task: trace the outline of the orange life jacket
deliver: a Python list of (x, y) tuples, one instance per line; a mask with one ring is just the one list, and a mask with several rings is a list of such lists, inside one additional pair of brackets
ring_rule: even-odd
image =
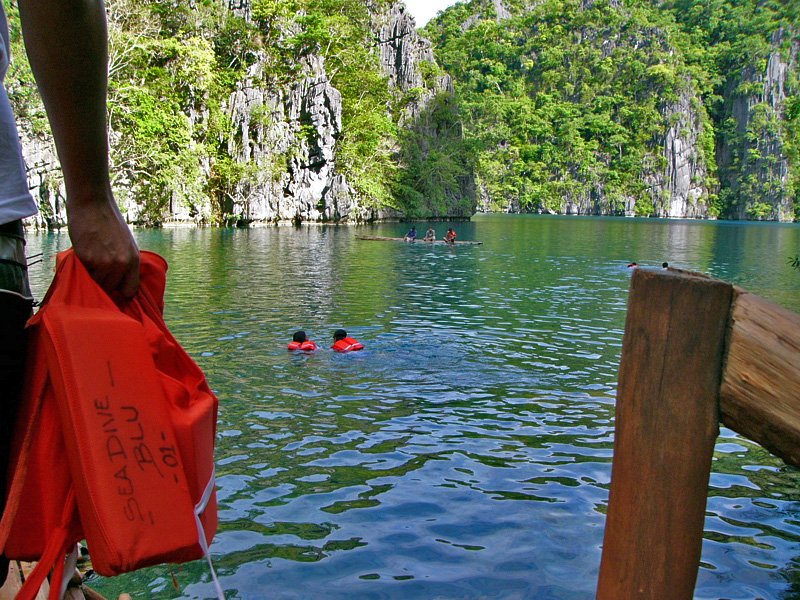
[(362, 350), (364, 348), (363, 344), (362, 344), (355, 339), (351, 337), (346, 337), (342, 339), (335, 342), (331, 347), (335, 351), (344, 353), (352, 351)]
[(310, 352), (315, 351), (318, 347), (314, 341), (308, 340), (304, 341), (306, 342), (298, 342), (294, 341), (290, 342), (287, 346), (288, 351), (292, 352), (297, 351)]
[(28, 322), (30, 344), (27, 360), (24, 391), (14, 433), (7, 508), (0, 523), (0, 549), (10, 558), (40, 561), (17, 596), (19, 600), (33, 599), (49, 570), (54, 567), (50, 598), (59, 598), (65, 556), (79, 539), (86, 538), (95, 571), (109, 576), (164, 562), (184, 562), (206, 556), (217, 526), (213, 455), (218, 402), (200, 369), (167, 330), (162, 315), (167, 263), (155, 253), (141, 252), (140, 290), (135, 298), (119, 307), (94, 281), (71, 250), (59, 254), (56, 275), (40, 310)]

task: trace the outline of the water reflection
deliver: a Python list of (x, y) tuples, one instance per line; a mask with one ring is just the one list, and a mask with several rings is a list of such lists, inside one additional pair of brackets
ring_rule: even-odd
[[(798, 227), (638, 220), (486, 216), (472, 222), (436, 225), (440, 231), (454, 225), (461, 239), (481, 239), (483, 246), (449, 248), (419, 244), (364, 242), (355, 235), (403, 235), (408, 225), (201, 230), (186, 229), (136, 232), (142, 246), (165, 255), (170, 264), (166, 317), (174, 333), (204, 369), (222, 401), (217, 452), (221, 525), (212, 549), (225, 588), (232, 598), (593, 598), (610, 476), (614, 398), (631, 262), (656, 267), (664, 261), (726, 278), (800, 311), (800, 276), (786, 266), (784, 256), (800, 246)], [(798, 589), (796, 559), (799, 554), (797, 473), (729, 431), (723, 431), (715, 456), (697, 598), (789, 598)], [(202, 562), (174, 569), (180, 592), (172, 586), (172, 571), (164, 566), (97, 583), (108, 596), (125, 590), (140, 598), (209, 597), (212, 591)], [(366, 351), (347, 356), (327, 351), (333, 329), (343, 327), (366, 344)], [(299, 327), (324, 348), (313, 355), (289, 355), (284, 346)], [(31, 245), (51, 257), (67, 236), (32, 236)], [(46, 287), (47, 269), (42, 269), (33, 282), (38, 294)]]

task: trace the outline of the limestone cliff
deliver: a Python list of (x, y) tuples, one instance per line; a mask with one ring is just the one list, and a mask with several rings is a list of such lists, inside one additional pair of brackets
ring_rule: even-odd
[[(337, 167), (337, 140), (342, 131), (342, 94), (331, 84), (323, 57), (312, 56), (302, 62), (296, 81), (287, 89), (282, 88), (265, 69), (263, 63), (256, 63), (231, 97), (227, 110), (234, 124), (234, 134), (228, 141), (229, 154), (247, 167), (248, 175), (238, 184), (222, 212), (238, 221), (357, 222), (399, 218), (402, 213), (389, 207), (375, 207), (358, 194)], [(423, 75), (424, 63), (435, 64), (430, 44), (417, 34), (414, 20), (402, 4), (370, 3), (369, 8), (381, 66), (390, 88), (396, 91), (399, 114), (395, 115), (400, 127), (413, 130), (431, 144), (442, 134), (426, 125), (430, 105), (437, 97), (454, 95), (450, 77), (444, 74), (427, 81)], [(471, 215), (475, 207), (462, 208), (463, 197), (471, 194), (470, 180), (466, 180), (448, 205), (442, 206), (438, 217), (462, 217)], [(249, 10), (246, 3), (240, 0), (232, 7), (246, 15)], [(412, 90), (419, 92), (409, 97), (402, 96)]]
[[(592, 159), (612, 175), (608, 178), (579, 160), (570, 159), (559, 165), (547, 165), (544, 170), (556, 193), (528, 193), (529, 182), (515, 170), (522, 154), (534, 154), (530, 147), (538, 147), (545, 136), (537, 132), (532, 139), (519, 139), (519, 128), (504, 122), (505, 114), (495, 114), (477, 127), (498, 129), (497, 121), (512, 132), (494, 145), (489, 152), (509, 156), (505, 168), (478, 174), (481, 179), (479, 208), (484, 211), (525, 212), (531, 211), (578, 215), (624, 215), (647, 214), (658, 217), (705, 218), (709, 217), (709, 200), (713, 192), (709, 185), (709, 164), (702, 148), (705, 111), (695, 83), (688, 77), (677, 77), (668, 83), (647, 75), (648, 66), (668, 72), (677, 72), (671, 58), (677, 52), (665, 30), (630, 19), (627, 3), (614, 0), (598, 10), (616, 11), (615, 19), (624, 26), (578, 25), (580, 18), (569, 28), (562, 23), (564, 38), (578, 40), (575, 52), (561, 48), (559, 66), (564, 73), (579, 73), (560, 88), (549, 87), (542, 79), (551, 77), (547, 69), (537, 71), (536, 64), (550, 49), (552, 42), (545, 42), (540, 50), (526, 54), (524, 50), (494, 70), (519, 73), (517, 82), (494, 85), (499, 95), (495, 106), (509, 105), (508, 113), (514, 113), (505, 88), (526, 86), (526, 95), (535, 100), (537, 94), (557, 96), (563, 104), (559, 110), (570, 114), (573, 124), (585, 117), (591, 123), (595, 91), (586, 91), (583, 79), (612, 79), (614, 70), (621, 71), (625, 66), (616, 64), (621, 53), (631, 51), (639, 54), (643, 64), (635, 90), (631, 85), (620, 93), (637, 98), (632, 104), (655, 105), (658, 112), (647, 125), (655, 131), (641, 145), (645, 147), (636, 175), (642, 191), (622, 193), (613, 189), (614, 162), (622, 156), (598, 149)], [(538, 36), (540, 24), (525, 15), (543, 3), (536, 1), (504, 4), (502, 0), (473, 0), (459, 24), (459, 29), (467, 36), (470, 29), (483, 27), (481, 20), (502, 21), (514, 35), (521, 39)], [(604, 131), (600, 137), (587, 133), (576, 146), (601, 146), (609, 136)], [(580, 11), (595, 9), (596, 0), (582, 0)], [(482, 78), (489, 67), (481, 67), (467, 76)], [(617, 111), (615, 123), (620, 127), (629, 127)], [(593, 54), (597, 57), (594, 63), (583, 58)], [(604, 62), (615, 67), (603, 73)], [(537, 165), (528, 170), (541, 173), (542, 167)], [(484, 61), (487, 65), (499, 58), (492, 56)], [(562, 127), (555, 116), (553, 128)], [(547, 203), (538, 199), (543, 195), (549, 195)]]
[[(665, 102), (661, 107), (666, 129), (654, 138), (642, 165), (641, 178), (645, 186), (645, 194), (652, 207), (653, 216), (664, 218), (709, 218), (708, 201), (710, 191), (708, 185), (708, 166), (700, 148), (700, 139), (703, 123), (698, 110), (701, 101), (692, 91), (691, 82), (686, 82), (686, 87), (675, 102)], [(566, 195), (563, 214), (604, 215), (617, 215), (634, 216), (636, 212), (636, 198), (629, 196), (615, 202), (608, 198), (602, 185), (596, 185), (588, 193), (578, 196)]]
[[(666, 103), (662, 110), (667, 124), (666, 132), (657, 141), (657, 147), (663, 160), (654, 160), (643, 169), (643, 179), (647, 185), (647, 192), (652, 200), (655, 216), (660, 217), (695, 218), (707, 218), (709, 190), (707, 186), (708, 166), (700, 150), (700, 136), (704, 125), (697, 110), (701, 103), (700, 99), (692, 93), (691, 82), (687, 82), (687, 87), (680, 95), (678, 101), (673, 103)], [(666, 165), (661, 169), (654, 168), (651, 163)]]
[(296, 82), (284, 89), (274, 85), (274, 80), (264, 70), (262, 63), (255, 63), (230, 99), (227, 110), (234, 127), (234, 133), (228, 140), (228, 153), (238, 162), (248, 166), (248, 175), (235, 185), (235, 190), (222, 212), (239, 221), (303, 222), (308, 221), (360, 221), (374, 219), (378, 215), (357, 203), (343, 176), (336, 172), (335, 142), (342, 129), (341, 94), (329, 82), (323, 58), (316, 56), (303, 61)]
[(795, 220), (790, 181), (790, 165), (784, 135), (790, 72), (797, 71), (800, 54), (800, 38), (781, 28), (772, 37), (772, 50), (762, 71), (751, 65), (730, 79), (725, 88), (725, 117), (733, 120), (733, 127), (723, 131), (718, 147), (718, 161), (722, 186), (726, 196), (727, 216), (736, 219), (759, 219), (785, 221)]
[[(154, 208), (141, 199), (149, 194), (140, 174), (148, 169), (129, 150), (130, 144), (118, 130), (110, 132), (117, 198), (129, 221), (150, 224), (176, 223), (327, 222), (358, 222), (400, 218), (408, 212), (399, 207), (380, 205), (355, 189), (344, 173), (339, 156), (339, 141), (343, 133), (343, 102), (322, 52), (308, 52), (298, 56), (290, 78), (276, 74), (268, 51), (257, 47), (250, 51), (255, 57), (220, 108), (231, 124), (219, 142), (223, 153), (198, 155), (189, 185), (174, 181), (167, 201)], [(462, 138), (457, 121), (443, 127), (441, 110), (432, 124), (433, 104), (446, 104), (453, 94), (451, 79), (436, 68), (430, 43), (418, 36), (414, 21), (401, 3), (377, 1), (366, 4), (370, 13), (369, 28), (364, 31), (364, 44), (380, 57), (378, 62), (395, 101), (386, 107), (401, 133), (393, 150), (400, 163), (408, 137), (401, 132), (413, 132), (420, 148), (434, 148), (446, 136)], [(49, 135), (33, 134), (23, 123), (22, 136), (31, 187), (42, 208), (35, 224), (55, 228), (66, 223), (63, 184)], [(457, 189), (442, 192), (447, 201), (422, 209), (428, 217), (464, 217), (474, 213), (472, 178), (464, 177)], [(211, 112), (207, 97), (200, 94), (180, 117), (192, 137), (207, 128)], [(220, 0), (228, 11), (248, 21), (252, 18), (252, 0)], [(290, 28), (304, 17), (289, 14)], [(285, 37), (297, 36), (300, 30), (286, 30)], [(215, 178), (225, 178), (224, 185), (211, 185)]]
[(63, 180), (53, 144), (48, 137), (32, 134), (23, 124), (20, 131), (23, 154), (25, 158), (29, 186), (39, 208), (39, 214), (28, 221), (40, 228), (54, 229), (66, 225), (66, 195)]
[[(463, 134), (451, 76), (437, 68), (431, 43), (417, 33), (415, 20), (402, 3), (392, 3), (387, 6), (376, 2), (370, 2), (372, 28), (376, 33), (382, 68), (399, 101), (398, 123), (405, 132), (396, 151), (400, 165), (409, 173), (433, 173), (455, 162), (463, 174), (449, 186), (432, 189), (423, 182), (413, 192), (421, 196), (416, 216), (439, 218), (468, 218), (476, 211), (476, 187), (472, 168), (467, 163), (466, 150), (463, 145)], [(447, 162), (440, 159), (443, 154), (447, 154)]]

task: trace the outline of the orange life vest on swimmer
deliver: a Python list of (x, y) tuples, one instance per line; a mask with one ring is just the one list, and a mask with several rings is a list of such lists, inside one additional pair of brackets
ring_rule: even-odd
[(305, 342), (298, 342), (294, 341), (290, 342), (287, 346), (288, 351), (292, 352), (296, 351), (300, 351), (307, 352), (315, 351), (318, 347), (316, 343), (310, 340), (306, 340)]
[(364, 348), (363, 344), (358, 341), (354, 338), (350, 337), (346, 337), (342, 339), (335, 342), (331, 347), (335, 351), (344, 353), (352, 351), (362, 350)]

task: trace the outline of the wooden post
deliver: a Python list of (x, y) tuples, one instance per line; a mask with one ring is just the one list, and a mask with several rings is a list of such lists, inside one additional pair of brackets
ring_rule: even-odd
[(760, 444), (792, 465), (800, 466), (800, 316), (769, 301), (736, 288), (731, 316), (726, 364), (720, 391), (721, 420), (725, 425)]
[(654, 599), (691, 600), (699, 565), (709, 475), (715, 440), (718, 433), (717, 398), (721, 375), (725, 331), (733, 288), (724, 282), (671, 270), (657, 271), (637, 269), (632, 278), (621, 361), (616, 412), (616, 426), (610, 495), (597, 595), (598, 600)]

